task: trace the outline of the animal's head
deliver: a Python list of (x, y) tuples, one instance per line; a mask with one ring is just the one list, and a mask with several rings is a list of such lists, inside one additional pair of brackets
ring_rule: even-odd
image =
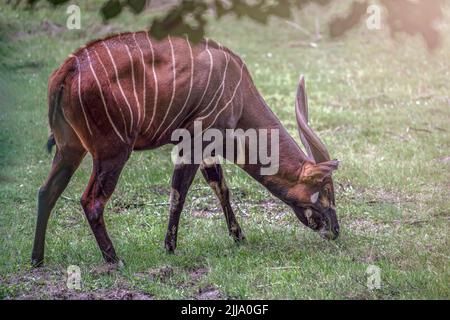
[(319, 232), (321, 236), (327, 239), (336, 239), (339, 234), (339, 225), (336, 214), (335, 206), (334, 189), (332, 177), (332, 172), (338, 168), (338, 160), (331, 160), (326, 147), (308, 125), (308, 104), (303, 75), (299, 83), (296, 100), (296, 116), (300, 138), (307, 152), (308, 160), (303, 163), (298, 173), (297, 180), (293, 186), (289, 188), (287, 195), (288, 202), (301, 222), (315, 231)]

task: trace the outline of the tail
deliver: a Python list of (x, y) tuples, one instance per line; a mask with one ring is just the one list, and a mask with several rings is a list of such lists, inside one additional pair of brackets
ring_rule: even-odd
[(53, 130), (59, 118), (60, 119), (64, 119), (64, 115), (62, 109), (61, 102), (63, 95), (65, 83), (67, 76), (76, 70), (74, 61), (73, 57), (69, 57), (61, 66), (52, 73), (49, 79), (48, 90), (48, 97), (49, 109), (48, 113), (50, 130), (50, 134), (47, 141), (47, 150), (50, 154), (54, 145), (56, 145), (56, 142)]

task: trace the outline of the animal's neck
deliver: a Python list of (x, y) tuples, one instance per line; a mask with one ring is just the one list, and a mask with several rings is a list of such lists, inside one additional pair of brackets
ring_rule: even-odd
[(242, 165), (242, 168), (249, 174), (268, 189), (268, 190), (283, 201), (288, 187), (297, 183), (297, 178), (302, 165), (307, 158), (305, 154), (283, 126), (280, 121), (268, 107), (261, 95), (257, 92), (256, 88), (253, 87), (244, 100), (244, 106), (242, 115), (240, 120), (238, 126), (244, 130), (252, 128), (257, 129), (274, 129), (278, 130), (279, 136), (279, 169), (274, 175), (265, 175), (261, 174), (262, 163)]

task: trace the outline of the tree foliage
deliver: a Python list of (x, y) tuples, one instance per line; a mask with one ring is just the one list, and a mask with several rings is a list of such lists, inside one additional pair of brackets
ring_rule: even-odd
[[(263, 24), (267, 23), (268, 19), (273, 16), (289, 19), (292, 15), (293, 10), (301, 9), (306, 5), (314, 3), (324, 6), (339, 0), (211, 0), (182, 0), (172, 7), (163, 17), (153, 19), (150, 26), (150, 34), (157, 38), (162, 38), (168, 35), (189, 35), (190, 39), (194, 41), (201, 39), (204, 35), (207, 22), (206, 13), (213, 11), (217, 19), (233, 14), (239, 18), (246, 17)], [(412, 35), (421, 35), (430, 50), (435, 49), (441, 43), (441, 36), (435, 24), (443, 18), (443, 9), (446, 0), (378, 0), (376, 3), (384, 8), (387, 15), (386, 21), (393, 37), (396, 33), (402, 32)], [(367, 8), (374, 1), (364, 0), (354, 0), (353, 5), (347, 14), (336, 18), (329, 23), (329, 32), (331, 37), (337, 37), (341, 36), (351, 29), (358, 25), (367, 13)], [(137, 14), (144, 10), (150, 0), (105, 0), (100, 11), (105, 21), (115, 18), (126, 8)], [(63, 4), (69, 0), (45, 0), (55, 5)], [(26, 0), (31, 7), (41, 0)]]

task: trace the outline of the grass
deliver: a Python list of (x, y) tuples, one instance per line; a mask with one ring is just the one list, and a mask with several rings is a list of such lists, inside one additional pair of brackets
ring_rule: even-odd
[[(157, 299), (195, 298), (304, 299), (423, 299), (450, 298), (449, 279), (450, 162), (444, 158), (450, 156), (449, 43), (432, 55), (427, 53), (420, 39), (406, 38), (394, 43), (381, 31), (355, 30), (345, 38), (335, 41), (324, 39), (316, 48), (292, 46), (302, 35), (282, 21), (274, 19), (267, 27), (231, 18), (209, 24), (208, 36), (226, 45), (244, 58), (258, 87), (270, 106), (298, 141), (294, 113), (294, 96), (299, 74), (306, 74), (309, 95), (311, 124), (341, 164), (335, 176), (337, 204), (342, 233), (338, 241), (329, 242), (302, 226), (289, 209), (236, 167), (226, 166), (226, 178), (232, 192), (232, 202), (247, 238), (246, 244), (237, 247), (227, 233), (224, 219), (211, 190), (198, 175), (190, 191), (181, 222), (176, 255), (165, 254), (163, 243), (168, 217), (168, 197), (172, 168), (169, 146), (156, 151), (134, 152), (121, 177), (118, 186), (105, 212), (106, 222), (117, 251), (127, 264), (116, 272), (106, 269), (78, 201), (87, 183), (91, 169), (91, 158), (85, 159), (53, 211), (48, 228), (46, 247), (46, 267), (42, 270), (30, 270), (29, 263), (35, 224), (37, 190), (47, 176), (52, 157), (46, 153), (47, 121), (46, 87), (49, 74), (77, 47), (110, 31), (142, 30), (148, 23), (148, 15), (134, 16), (126, 13), (108, 27), (102, 25), (97, 14), (98, 3), (82, 5), (82, 29), (78, 31), (52, 27), (48, 22), (65, 26), (65, 8), (52, 9), (42, 5), (33, 13), (4, 6), (0, 7), (1, 35), (0, 56), (0, 298), (62, 298), (84, 293), (86, 298), (129, 297), (138, 293)], [(65, 288), (65, 270), (72, 264), (80, 266), (82, 274), (82, 291), (74, 294)], [(381, 267), (381, 289), (368, 291), (366, 269), (370, 265)], [(445, 24), (443, 34), (448, 34), (450, 26)], [(308, 22), (308, 12), (300, 15)]]

